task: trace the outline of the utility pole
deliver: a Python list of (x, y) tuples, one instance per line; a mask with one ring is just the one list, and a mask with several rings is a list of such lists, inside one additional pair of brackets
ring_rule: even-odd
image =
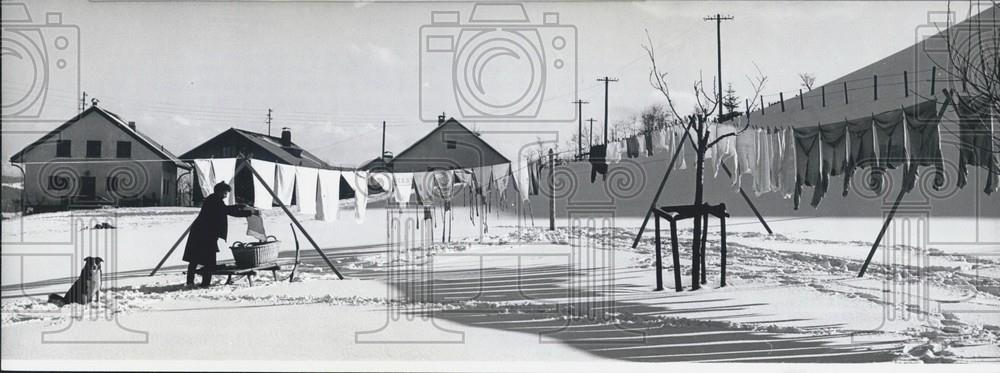
[(583, 101), (579, 99), (570, 103), (577, 105), (578, 109), (578, 152), (577, 157), (578, 159), (582, 157), (582, 104), (589, 104), (589, 102)]
[(272, 113), (272, 109), (270, 107), (268, 110), (266, 123), (267, 123), (268, 128), (267, 135), (270, 136), (271, 134)]
[(721, 16), (719, 13), (714, 16), (704, 17), (704, 21), (716, 21), (717, 25), (717, 42), (718, 76), (718, 100), (717, 105), (719, 112), (719, 121), (720, 123), (723, 113), (722, 106), (722, 74), (721, 43), (721, 22), (725, 20), (733, 20), (733, 16)]
[(384, 159), (385, 152), (385, 148), (386, 128), (386, 123), (387, 122), (383, 121), (382, 130), (382, 141), (381, 152), (379, 157)]
[(597, 81), (603, 81), (605, 84), (605, 103), (604, 107), (605, 111), (604, 120), (604, 144), (607, 144), (608, 140), (608, 88), (610, 82), (616, 82), (619, 80), (616, 78), (611, 78), (606, 77), (602, 78), (598, 78)]
[(590, 126), (589, 129), (589, 134), (588, 138), (591, 148), (593, 145), (592, 139), (593, 133), (593, 124), (596, 120), (594, 118), (590, 118), (586, 121), (588, 121)]
[(87, 94), (84, 90), (82, 93), (82, 97), (80, 101), (80, 105), (79, 110), (81, 113), (86, 110), (86, 100), (88, 95)]

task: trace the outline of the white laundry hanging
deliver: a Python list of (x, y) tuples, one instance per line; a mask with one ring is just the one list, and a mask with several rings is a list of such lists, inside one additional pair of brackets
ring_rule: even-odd
[(413, 185), (414, 177), (413, 173), (393, 173), (394, 193), (393, 195), (397, 203), (398, 203), (404, 207), (409, 200), (413, 190)]
[(220, 182), (226, 182), (232, 189), (227, 198), (227, 204), (231, 205), (235, 203), (235, 177), (236, 158), (222, 158), (220, 159), (211, 159), (213, 176), (214, 178), (212, 186)]
[(316, 210), (317, 190), (317, 169), (308, 167), (296, 166), (296, 180), (297, 202), (299, 208), (299, 212), (303, 214), (315, 214)]
[(210, 159), (195, 159), (194, 162), (195, 170), (203, 197), (206, 197), (213, 193), (213, 188), (215, 184), (213, 183), (214, 177), (212, 169), (212, 164)]
[(275, 167), (276, 165), (272, 162), (257, 160), (252, 160), (250, 165), (253, 169), (266, 183), (263, 183), (255, 177), (253, 179), (254, 207), (263, 210), (272, 208), (273, 202), (273, 196), (267, 191), (266, 186), (274, 190)]
[(362, 223), (364, 220), (367, 206), (368, 186), (368, 171), (354, 171), (353, 174), (349, 172), (343, 174), (344, 178), (355, 192), (355, 217), (357, 223)]
[(340, 183), (341, 175), (341, 171), (333, 170), (324, 170), (320, 169), (317, 174), (318, 182), (318, 204), (316, 210), (316, 219), (322, 221), (331, 221), (337, 219), (339, 207)]
[(282, 164), (276, 164), (276, 174), (274, 186), (275, 186), (274, 191), (283, 205), (290, 206), (293, 198), (296, 172), (295, 171), (295, 166)]

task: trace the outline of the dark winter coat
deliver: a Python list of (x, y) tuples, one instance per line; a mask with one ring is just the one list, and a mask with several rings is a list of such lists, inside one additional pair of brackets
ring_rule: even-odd
[(204, 199), (202, 207), (191, 228), (182, 259), (190, 263), (215, 266), (216, 262), (216, 254), (219, 250), (217, 240), (227, 238), (228, 225), (227, 216), (244, 217), (252, 215), (253, 211), (244, 205), (226, 205), (220, 194), (214, 193)]

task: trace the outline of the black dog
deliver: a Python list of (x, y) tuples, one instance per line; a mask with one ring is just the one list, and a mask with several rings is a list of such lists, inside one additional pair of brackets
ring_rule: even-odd
[(85, 304), (98, 301), (101, 288), (102, 269), (101, 265), (104, 260), (99, 257), (87, 257), (83, 268), (79, 277), (64, 296), (53, 294), (49, 294), (49, 303), (53, 303), (61, 306), (72, 303)]

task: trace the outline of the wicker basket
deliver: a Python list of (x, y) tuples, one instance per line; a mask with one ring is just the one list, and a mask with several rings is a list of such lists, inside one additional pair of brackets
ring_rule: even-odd
[(251, 242), (245, 243), (237, 241), (232, 244), (230, 248), (232, 251), (236, 266), (242, 268), (252, 268), (276, 262), (277, 260), (280, 242), (273, 236), (268, 236), (265, 241), (259, 242)]

